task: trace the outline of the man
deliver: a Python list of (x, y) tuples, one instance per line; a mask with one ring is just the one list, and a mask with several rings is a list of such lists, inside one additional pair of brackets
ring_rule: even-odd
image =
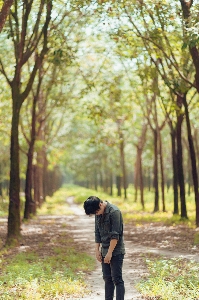
[(125, 294), (124, 282), (122, 276), (122, 269), (123, 261), (125, 250), (123, 239), (123, 222), (122, 215), (120, 211), (115, 205), (111, 204), (107, 201), (101, 201), (98, 197), (94, 196), (90, 196), (84, 203), (84, 210), (87, 215), (95, 215), (95, 251), (97, 260), (102, 263), (102, 268), (103, 278), (105, 282), (105, 300), (113, 300), (115, 286), (116, 288), (116, 300), (124, 300), (124, 292)]

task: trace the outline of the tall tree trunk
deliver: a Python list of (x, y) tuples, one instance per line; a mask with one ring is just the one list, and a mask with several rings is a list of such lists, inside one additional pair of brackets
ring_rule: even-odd
[(162, 202), (162, 207), (164, 213), (166, 211), (165, 204), (165, 188), (164, 171), (163, 161), (162, 144), (162, 140), (160, 130), (158, 133), (159, 139), (158, 137), (159, 143), (159, 152), (160, 164), (161, 180), (161, 186)]
[(172, 157), (173, 175), (173, 183), (174, 201), (174, 209), (173, 214), (179, 214), (178, 197), (178, 179), (177, 162), (176, 144), (176, 131), (175, 129), (171, 129), (171, 137), (172, 153)]
[(127, 199), (127, 180), (126, 171), (125, 160), (124, 145), (124, 141), (123, 134), (120, 134), (120, 158), (121, 162), (122, 176), (122, 180), (124, 192), (124, 199)]
[(183, 162), (182, 143), (182, 131), (181, 133), (183, 118), (183, 114), (179, 114), (177, 117), (177, 125), (176, 129), (177, 139), (177, 155), (178, 173), (178, 181), (180, 189), (180, 193), (181, 211), (181, 217), (183, 218), (187, 218), (187, 212), (186, 205), (185, 192), (184, 173), (183, 166)]
[(140, 162), (140, 169), (139, 167), (140, 171), (140, 190), (141, 204), (144, 211), (145, 206), (144, 203), (144, 188), (143, 175), (142, 160), (141, 154), (139, 157), (140, 159), (139, 164)]
[(154, 138), (154, 178), (153, 185), (155, 194), (154, 205), (154, 212), (160, 211), (159, 210), (159, 196), (158, 179), (158, 137), (157, 130), (153, 130)]
[(134, 178), (134, 188), (135, 190), (134, 201), (137, 202), (138, 192), (139, 176), (140, 171), (139, 168), (140, 168), (139, 161), (139, 155), (138, 157), (139, 153), (138, 146), (135, 148), (137, 148), (137, 152), (135, 165)]
[(198, 138), (199, 140), (198, 133), (198, 128), (195, 128), (193, 136), (193, 140), (195, 144), (196, 153), (197, 163), (197, 171), (199, 168), (199, 143)]
[(147, 177), (148, 191), (152, 190), (151, 189), (151, 170), (149, 166), (148, 168), (148, 172), (146, 173), (148, 173)]
[(13, 91), (13, 109), (11, 129), (11, 137), (10, 160), (10, 177), (9, 200), (9, 204), (8, 223), (7, 240), (7, 244), (9, 244), (13, 241), (19, 241), (20, 233), (20, 199), (19, 195), (20, 191), (20, 187), (19, 164), (19, 138), (18, 140), (19, 132), (18, 128), (19, 124), (19, 116), (21, 105), (20, 97), (18, 92), (16, 91), (16, 87)]
[(25, 202), (24, 219), (29, 219), (30, 215), (30, 213), (35, 213), (35, 206), (32, 195), (33, 181), (33, 154), (35, 141), (36, 135), (36, 105), (37, 99), (36, 95), (33, 99), (32, 116), (31, 132), (30, 137), (30, 141), (27, 158), (27, 168), (26, 173), (25, 192)]
[(196, 211), (196, 225), (198, 228), (199, 224), (199, 201), (198, 182), (198, 177), (197, 168), (195, 150), (192, 135), (191, 130), (191, 126), (189, 116), (188, 106), (186, 98), (186, 93), (183, 98), (183, 103), (185, 108), (185, 112), (187, 128), (188, 140), (189, 144), (190, 154), (192, 169), (192, 176), (194, 188), (195, 197)]
[(121, 176), (117, 175), (116, 178), (117, 193), (117, 196), (120, 197), (121, 197)]

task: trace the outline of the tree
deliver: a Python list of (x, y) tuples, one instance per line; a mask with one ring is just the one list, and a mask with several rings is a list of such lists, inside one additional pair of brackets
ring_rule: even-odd
[[(11, 161), (10, 172), (9, 206), (8, 226), (7, 243), (11, 242), (14, 240), (18, 241), (20, 236), (20, 199), (19, 194), (20, 188), (19, 165), (19, 122), (20, 112), (22, 105), (28, 96), (30, 92), (37, 72), (48, 50), (47, 44), (48, 38), (48, 29), (51, 18), (52, 4), (51, 0), (46, 3), (44, 0), (33, 4), (33, 0), (29, 2), (25, 1), (15, 1), (15, 5), (10, 14), (9, 19), (9, 29), (13, 44), (13, 49), (15, 64), (15, 68), (12, 75), (8, 75), (2, 59), (0, 61), (2, 74), (4, 75), (10, 87), (12, 94), (12, 115), (11, 138), (10, 161)], [(23, 72), (27, 70), (26, 66), (30, 58), (34, 57), (34, 64), (29, 79)], [(31, 13), (37, 18), (35, 24), (32, 24)], [(45, 12), (44, 23), (41, 17), (42, 12)], [(28, 28), (28, 26), (32, 27), (32, 31)]]

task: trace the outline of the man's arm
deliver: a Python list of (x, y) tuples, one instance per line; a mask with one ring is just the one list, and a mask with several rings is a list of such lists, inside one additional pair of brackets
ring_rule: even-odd
[(109, 264), (111, 260), (113, 251), (115, 248), (117, 244), (118, 240), (116, 239), (112, 239), (110, 242), (109, 248), (107, 253), (104, 259), (104, 263), (108, 263)]
[(102, 262), (102, 258), (100, 250), (100, 243), (95, 243), (95, 249), (96, 259), (100, 262)]

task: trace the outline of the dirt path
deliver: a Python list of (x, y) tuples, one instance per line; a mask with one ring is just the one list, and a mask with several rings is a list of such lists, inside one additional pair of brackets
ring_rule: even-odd
[[(170, 227), (159, 224), (142, 224), (142, 226), (136, 226), (132, 224), (125, 225), (125, 237), (126, 253), (124, 261), (124, 278), (126, 290), (125, 300), (136, 300), (145, 299), (138, 292), (135, 287), (141, 276), (147, 272), (144, 261), (144, 254), (149, 253), (152, 255), (161, 255), (165, 257), (183, 257), (187, 259), (193, 259), (199, 262), (199, 247), (193, 246), (193, 238), (194, 234), (198, 229), (193, 230), (182, 226)], [(91, 255), (95, 256), (94, 251), (94, 217), (90, 217), (86, 216), (82, 208), (73, 203), (73, 198), (68, 198), (67, 201), (73, 214), (69, 216), (40, 216), (36, 219), (33, 219), (22, 225), (23, 243), (15, 251), (24, 251), (35, 248), (38, 252), (40, 242), (45, 243), (46, 252), (49, 252), (55, 241), (55, 237), (67, 231), (73, 237), (77, 247)], [(104, 285), (101, 272), (101, 267), (100, 263), (96, 262), (96, 269), (87, 276), (87, 282), (92, 293), (81, 299), (88, 300), (104, 300)], [(0, 248), (5, 239), (7, 228), (7, 220), (4, 218), (0, 218)]]

